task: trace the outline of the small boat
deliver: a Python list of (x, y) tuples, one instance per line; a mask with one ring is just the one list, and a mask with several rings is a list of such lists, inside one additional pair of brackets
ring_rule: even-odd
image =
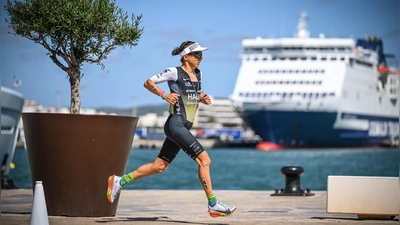
[(0, 143), (1, 181), (1, 189), (8, 189), (15, 188), (13, 181), (9, 178), (10, 166), (13, 158), (17, 140), (19, 133), (18, 125), (19, 125), (21, 119), (21, 115), (24, 103), (24, 98), (22, 94), (16, 91), (6, 87), (1, 86), (1, 128)]

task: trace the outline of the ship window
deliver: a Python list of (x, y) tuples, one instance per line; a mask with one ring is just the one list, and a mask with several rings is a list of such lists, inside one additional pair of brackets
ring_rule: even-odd
[(307, 57), (301, 57), (301, 60), (305, 61), (306, 59), (307, 61)]
[(280, 50), (276, 47), (271, 47), (266, 49), (269, 51), (275, 51)]
[(336, 57), (332, 57), (331, 60), (332, 61), (336, 61), (338, 59)]
[(322, 61), (326, 61), (327, 58), (326, 57), (322, 57), (321, 60)]
[(340, 60), (343, 61), (346, 59), (343, 57), (341, 57)]
[(293, 57), (288, 58), (292, 61), (294, 61), (298, 59), (299, 58)]
[(255, 56), (254, 61), (258, 61), (258, 57), (256, 57)]
[(274, 62), (277, 58), (278, 57), (273, 57), (272, 59)]
[(311, 60), (314, 61), (316, 60), (316, 57), (311, 57)]
[(267, 58), (265, 57), (264, 56), (263, 61), (267, 61)]

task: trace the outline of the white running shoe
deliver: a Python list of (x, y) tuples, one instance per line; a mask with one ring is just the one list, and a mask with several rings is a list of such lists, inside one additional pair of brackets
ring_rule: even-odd
[(208, 207), (209, 208), (208, 213), (209, 213), (211, 217), (225, 217), (231, 215), (236, 209), (236, 207), (232, 207), (230, 208), (224, 204), (218, 201), (217, 201), (216, 205), (212, 207), (209, 204)]
[(122, 187), (120, 184), (121, 177), (114, 175), (110, 176), (109, 175), (108, 182), (108, 187), (107, 194), (107, 198), (110, 203), (113, 203), (116, 198), (117, 198), (120, 193), (122, 189)]

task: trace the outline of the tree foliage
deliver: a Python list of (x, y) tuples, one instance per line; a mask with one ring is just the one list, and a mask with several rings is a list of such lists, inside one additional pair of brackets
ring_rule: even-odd
[(53, 62), (68, 74), (71, 88), (71, 113), (79, 113), (80, 107), (80, 91), (79, 87), (81, 76), (81, 68), (84, 62), (98, 64), (104, 69), (104, 65), (102, 61), (107, 58), (108, 54), (113, 50), (119, 46), (127, 46), (132, 47), (136, 46), (143, 32), (143, 28), (139, 27), (141, 21), (142, 15), (129, 15), (116, 5), (115, 0), (26, 0), (22, 1), (12, 0), (8, 0), (4, 8), (9, 13), (9, 19), (6, 19), (15, 34), (24, 37), (41, 45), (48, 51), (48, 55)]

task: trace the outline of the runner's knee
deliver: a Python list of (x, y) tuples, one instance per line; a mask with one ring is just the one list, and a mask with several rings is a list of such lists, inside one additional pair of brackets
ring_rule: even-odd
[(209, 156), (208, 158), (208, 154), (206, 157), (199, 157), (198, 160), (199, 158), (198, 164), (199, 162), (200, 166), (207, 167), (209, 167), (211, 163), (211, 160)]
[(166, 168), (167, 168), (169, 164), (163, 160), (162, 160), (159, 158), (157, 158), (153, 163), (151, 167), (152, 172), (155, 173), (160, 173), (164, 172)]
[(160, 164), (156, 165), (158, 164), (153, 164), (151, 168), (154, 173), (160, 173), (164, 172), (167, 167), (167, 166), (163, 164)]

